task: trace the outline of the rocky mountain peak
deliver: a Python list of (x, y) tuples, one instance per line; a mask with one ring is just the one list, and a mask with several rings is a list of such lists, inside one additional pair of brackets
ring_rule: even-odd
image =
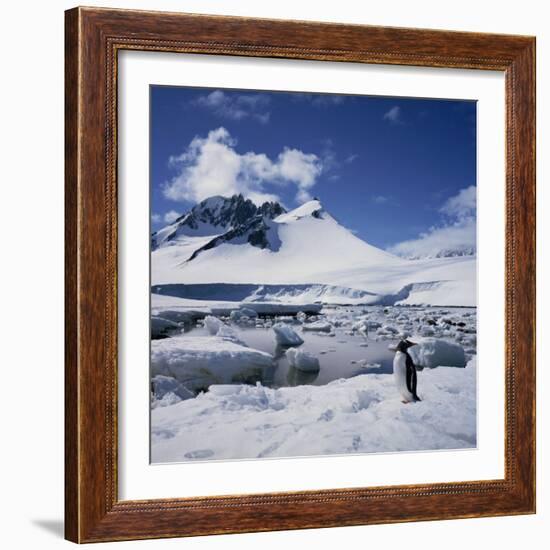
[(287, 211), (278, 202), (272, 201), (267, 201), (258, 206), (249, 199), (244, 198), (242, 194), (237, 194), (230, 197), (214, 196), (207, 198), (196, 205), (188, 212), (179, 217), (170, 225), (152, 234), (152, 245), (154, 249), (174, 241), (180, 235), (200, 236), (217, 235), (239, 228), (244, 225), (248, 225), (255, 218), (271, 220)]

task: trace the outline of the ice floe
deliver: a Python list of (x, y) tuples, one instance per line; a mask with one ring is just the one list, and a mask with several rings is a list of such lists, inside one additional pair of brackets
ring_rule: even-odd
[(289, 360), (290, 365), (295, 368), (302, 371), (309, 372), (314, 372), (319, 371), (320, 367), (319, 361), (316, 357), (309, 353), (300, 349), (291, 348), (286, 351), (286, 355)]
[(304, 340), (288, 325), (284, 323), (278, 323), (274, 324), (272, 328), (275, 334), (277, 344), (281, 346), (298, 346), (304, 343)]
[(263, 370), (273, 366), (273, 358), (271, 354), (247, 347), (228, 338), (217, 336), (209, 336), (195, 337), (188, 335), (184, 335), (161, 340), (151, 341), (151, 367), (153, 376), (158, 375), (171, 376), (181, 383), (188, 389), (194, 392), (208, 388), (211, 384), (246, 382), (252, 382), (261, 379)]
[(408, 350), (414, 362), (418, 366), (428, 368), (433, 368), (441, 366), (454, 367), (466, 367), (466, 358), (464, 350), (460, 344), (441, 339), (431, 338), (424, 338), (417, 341), (417, 345), (412, 347)]

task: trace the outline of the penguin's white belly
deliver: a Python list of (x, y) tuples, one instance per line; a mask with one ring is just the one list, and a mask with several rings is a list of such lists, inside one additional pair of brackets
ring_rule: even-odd
[(394, 358), (393, 365), (393, 374), (395, 383), (398, 391), (401, 395), (404, 400), (410, 402), (414, 402), (414, 397), (407, 387), (406, 376), (407, 372), (406, 361), (406, 355), (398, 350)]

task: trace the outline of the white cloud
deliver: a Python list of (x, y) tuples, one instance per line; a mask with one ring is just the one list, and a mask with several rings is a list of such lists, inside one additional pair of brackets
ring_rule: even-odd
[(398, 255), (411, 258), (434, 257), (453, 252), (457, 254), (474, 252), (476, 248), (476, 224), (474, 219), (469, 219), (464, 221), (438, 227), (433, 227), (428, 232), (420, 234), (419, 238), (399, 243), (390, 248), (389, 251)]
[(152, 213), (151, 216), (151, 222), (153, 223), (157, 223), (161, 222), (161, 218), (160, 214), (154, 213)]
[(210, 110), (220, 117), (238, 121), (247, 118), (251, 118), (265, 124), (269, 121), (270, 113), (267, 109), (270, 102), (269, 96), (259, 94), (228, 94), (220, 90), (215, 90), (206, 95), (200, 96), (194, 101), (194, 104)]
[(372, 199), (375, 204), (383, 204), (387, 202), (388, 202), (389, 198), (385, 196), (381, 195), (377, 195), (379, 196), (374, 196)]
[(174, 210), (172, 210), (166, 213), (165, 213), (163, 218), (165, 223), (171, 224), (172, 223), (178, 218), (182, 215)]
[(392, 106), (388, 111), (384, 113), (383, 118), (384, 120), (388, 120), (390, 123), (394, 124), (398, 124), (402, 122), (401, 113), (401, 108), (398, 106)]
[(463, 218), (475, 215), (476, 209), (476, 186), (470, 186), (463, 189), (456, 195), (448, 199), (441, 208), (440, 211), (444, 214), (450, 217)]
[(225, 128), (221, 127), (209, 132), (208, 136), (204, 138), (196, 136), (181, 155), (170, 158), (170, 164), (178, 170), (178, 174), (164, 185), (163, 192), (166, 197), (175, 201), (187, 200), (195, 202), (214, 195), (229, 196), (240, 193), (258, 203), (267, 200), (279, 200), (277, 194), (265, 188), (270, 185), (275, 187), (292, 184), (296, 186), (296, 198), (300, 203), (311, 199), (310, 193), (323, 169), (323, 163), (316, 154), (307, 154), (297, 149), (285, 147), (281, 153), (273, 160), (263, 153), (248, 152), (241, 154), (235, 150), (236, 141)]
[(476, 249), (476, 186), (470, 186), (463, 189), (456, 195), (448, 199), (439, 210), (444, 219), (441, 225), (432, 227), (426, 232), (420, 234), (418, 238), (405, 241), (392, 246), (388, 251), (408, 258), (433, 257), (444, 255), (473, 253)]

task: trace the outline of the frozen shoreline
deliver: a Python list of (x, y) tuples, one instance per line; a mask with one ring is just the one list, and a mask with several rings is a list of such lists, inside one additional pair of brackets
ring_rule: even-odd
[(259, 385), (214, 385), (195, 398), (152, 410), (151, 421), (152, 435), (151, 444), (152, 462), (177, 462), (193, 460), (217, 460), (274, 457), (476, 448), (476, 361), (474, 357), (465, 368), (445, 367), (426, 369), (418, 374), (420, 403), (402, 405), (391, 375), (364, 374), (348, 379), (340, 379), (323, 386), (302, 386), (273, 389)]

